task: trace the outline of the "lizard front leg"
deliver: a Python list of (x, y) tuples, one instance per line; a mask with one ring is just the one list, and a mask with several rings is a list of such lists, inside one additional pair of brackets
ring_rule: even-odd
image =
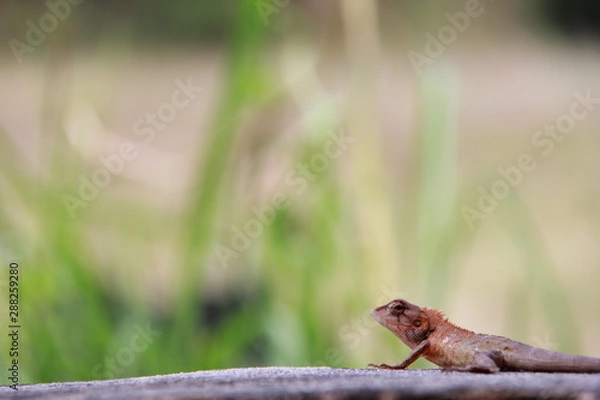
[(368, 364), (369, 367), (380, 369), (387, 369), (398, 370), (405, 369), (418, 359), (421, 356), (426, 352), (430, 345), (430, 342), (427, 340), (423, 340), (418, 346), (414, 348), (408, 356), (401, 363), (393, 365), (383, 364), (375, 365), (377, 364)]

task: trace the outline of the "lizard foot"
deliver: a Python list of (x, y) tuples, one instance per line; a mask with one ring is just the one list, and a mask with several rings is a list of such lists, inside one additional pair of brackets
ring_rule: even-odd
[(373, 364), (371, 363), (366, 366), (369, 367), (377, 369), (381, 369), (396, 370), (403, 369), (405, 368), (400, 368), (397, 366), (385, 364)]

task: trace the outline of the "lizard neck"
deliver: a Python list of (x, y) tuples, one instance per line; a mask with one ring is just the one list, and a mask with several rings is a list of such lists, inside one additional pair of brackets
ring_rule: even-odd
[(435, 309), (421, 308), (419, 311), (419, 317), (414, 320), (412, 326), (402, 327), (394, 331), (399, 338), (409, 347), (413, 349), (417, 347), (422, 342), (429, 339), (430, 335), (435, 334), (439, 334), (439, 332), (444, 332), (449, 329), (451, 324), (444, 315), (443, 312)]
[(459, 332), (463, 334), (474, 334), (474, 332), (460, 327), (450, 322), (443, 312), (440, 310), (425, 308), (423, 308), (427, 315), (429, 320), (430, 328), (430, 333), (436, 332), (443, 335), (445, 333), (449, 331), (455, 334)]

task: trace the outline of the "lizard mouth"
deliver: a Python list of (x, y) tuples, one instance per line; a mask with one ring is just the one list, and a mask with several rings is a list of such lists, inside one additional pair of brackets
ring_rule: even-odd
[(380, 324), (385, 326), (386, 324), (391, 318), (392, 317), (387, 309), (387, 306), (381, 306), (372, 310), (371, 313), (372, 317)]

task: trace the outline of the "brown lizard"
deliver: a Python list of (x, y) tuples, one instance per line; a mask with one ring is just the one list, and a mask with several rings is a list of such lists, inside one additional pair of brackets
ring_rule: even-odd
[(426, 308), (421, 308), (404, 300), (399, 299), (374, 309), (371, 313), (375, 320), (388, 329), (413, 350), (401, 363), (395, 365), (379, 364), (381, 365), (368, 364), (372, 367), (386, 369), (405, 369), (421, 356), (439, 366), (444, 370), (489, 373), (504, 371), (560, 372), (600, 373), (600, 359), (589, 357), (572, 355), (538, 348), (500, 336), (480, 334), (461, 328), (449, 322), (442, 311)]

